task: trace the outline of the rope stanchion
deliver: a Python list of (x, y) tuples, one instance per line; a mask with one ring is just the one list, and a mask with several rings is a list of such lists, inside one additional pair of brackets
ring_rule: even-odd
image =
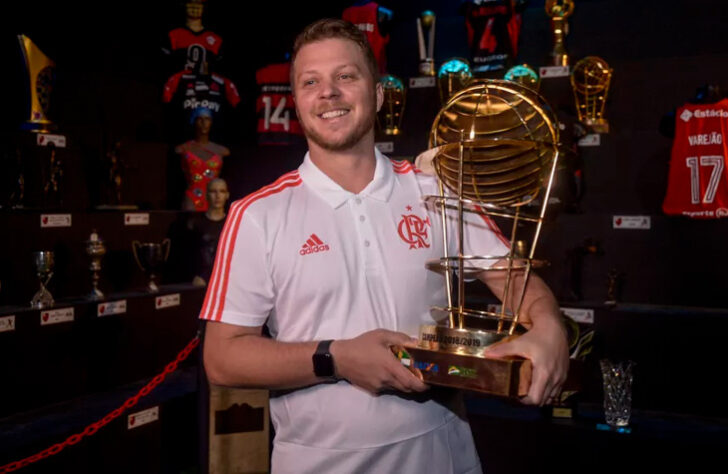
[(200, 339), (199, 335), (190, 341), (184, 349), (178, 353), (177, 357), (173, 361), (166, 365), (163, 371), (157, 375), (134, 395), (125, 401), (123, 405), (115, 409), (99, 420), (87, 426), (81, 432), (70, 435), (65, 441), (53, 445), (40, 452), (17, 461), (11, 462), (0, 467), (0, 474), (4, 474), (16, 471), (28, 465), (53, 455), (57, 454), (67, 447), (78, 443), (85, 437), (94, 435), (98, 430), (117, 418), (126, 410), (136, 405), (141, 398), (147, 395), (155, 388), (164, 381), (165, 377), (175, 371), (180, 363), (186, 359), (195, 348), (199, 345)]

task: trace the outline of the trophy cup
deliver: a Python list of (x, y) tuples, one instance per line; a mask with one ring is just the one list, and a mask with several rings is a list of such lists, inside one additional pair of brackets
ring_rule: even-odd
[(536, 71), (526, 64), (513, 66), (505, 73), (504, 78), (506, 80), (518, 83), (537, 91), (539, 91), (540, 79)]
[(384, 98), (383, 104), (377, 115), (377, 120), (380, 128), (387, 135), (397, 135), (401, 133), (401, 125), (405, 103), (406, 92), (404, 84), (398, 77), (391, 75), (383, 75), (380, 79), (383, 88)]
[(574, 0), (547, 0), (545, 3), (545, 9), (547, 14), (551, 19), (551, 23), (553, 35), (554, 48), (550, 55), (552, 59), (551, 66), (569, 66), (569, 58), (565, 46), (565, 38), (568, 33), (568, 17), (573, 13), (574, 7)]
[(36, 273), (39, 279), (40, 287), (33, 297), (30, 303), (31, 307), (35, 309), (42, 309), (50, 307), (54, 305), (54, 298), (48, 290), (47, 286), (53, 274), (54, 260), (54, 253), (51, 251), (38, 251), (33, 253), (33, 258), (36, 269)]
[(106, 252), (106, 247), (103, 240), (100, 238), (94, 229), (85, 243), (86, 254), (92, 259), (89, 268), (92, 273), (92, 289), (87, 298), (91, 300), (98, 300), (104, 298), (104, 294), (98, 287), (99, 278), (99, 273), (101, 269), (101, 260)]
[[(490, 358), (485, 355), (486, 346), (517, 337), (523, 332), (519, 324), (526, 286), (533, 268), (544, 265), (544, 261), (533, 259), (543, 222), (558, 160), (558, 130), (555, 117), (545, 100), (534, 90), (517, 83), (500, 80), (484, 80), (455, 94), (438, 114), (431, 129), (430, 146), (434, 149), (432, 165), (439, 181), (439, 195), (425, 197), (426, 204), (439, 211), (443, 223), (444, 257), (427, 263), (429, 269), (444, 273), (448, 301), (446, 307), (433, 307), (432, 311), (438, 324), (421, 326), (418, 346), (396, 349), (401, 362), (427, 383), (477, 391), (497, 396), (514, 397), (525, 395), (530, 385), (531, 362), (521, 357)], [(467, 211), (512, 220), (510, 247), (506, 255), (466, 255), (464, 245), (464, 216)], [(465, 280), (485, 271), (503, 272), (504, 289), (501, 309), (493, 311), (467, 308), (465, 298)], [(449, 232), (456, 241), (457, 255), (448, 255)], [(540, 201), (538, 215), (530, 215), (525, 208)], [(457, 275), (457, 288), (453, 295), (453, 278)], [(448, 231), (447, 222), (453, 222), (455, 230)], [(483, 262), (498, 262), (488, 268)]]
[(57, 128), (48, 118), (49, 100), (53, 85), (55, 63), (51, 60), (25, 35), (17, 35), (19, 40), (29, 78), (30, 106), (30, 117), (21, 127), (21, 129), (45, 133)]
[(443, 105), (449, 100), (452, 95), (470, 84), (473, 79), (472, 71), (467, 60), (460, 58), (453, 58), (443, 63), (438, 72), (437, 77), (441, 101)]
[(147, 274), (149, 281), (147, 287), (147, 291), (151, 293), (155, 293), (159, 291), (158, 287), (155, 280), (164, 263), (167, 259), (169, 255), (171, 241), (167, 238), (160, 243), (141, 243), (138, 241), (132, 241), (132, 248), (135, 259), (140, 269)]
[(579, 120), (597, 133), (607, 133), (610, 127), (604, 116), (604, 109), (613, 71), (604, 59), (594, 56), (590, 56), (582, 59), (575, 64), (571, 76), (571, 82), (576, 104)]
[[(425, 10), (417, 20), (418, 43), (419, 49), (419, 73), (423, 76), (435, 76), (434, 55), (435, 21), (435, 14), (429, 10)], [(426, 43), (424, 31), (426, 30), (428, 39)]]

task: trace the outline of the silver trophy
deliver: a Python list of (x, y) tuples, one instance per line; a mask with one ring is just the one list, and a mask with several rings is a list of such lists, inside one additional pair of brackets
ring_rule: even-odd
[(50, 307), (54, 305), (54, 298), (48, 290), (47, 286), (53, 274), (54, 260), (54, 253), (51, 251), (38, 251), (33, 253), (33, 258), (36, 269), (36, 273), (39, 279), (40, 287), (33, 297), (30, 303), (31, 307), (37, 309), (41, 309)]
[[(429, 10), (425, 10), (417, 20), (418, 45), (419, 51), (419, 73), (423, 76), (435, 76), (434, 53), (435, 25), (435, 14)], [(425, 40), (425, 30), (427, 33), (427, 40)]]
[(94, 229), (89, 238), (85, 243), (86, 254), (91, 258), (91, 262), (89, 268), (92, 273), (92, 290), (87, 296), (88, 299), (93, 300), (99, 300), (104, 298), (104, 294), (98, 287), (98, 283), (100, 278), (99, 273), (101, 269), (101, 260), (107, 251), (103, 240), (99, 238), (97, 233)]
[(146, 273), (149, 279), (147, 290), (152, 293), (159, 292), (159, 288), (156, 283), (156, 279), (163, 265), (166, 261), (169, 255), (171, 241), (167, 238), (160, 243), (141, 243), (138, 241), (132, 241), (132, 248), (135, 259), (140, 269)]

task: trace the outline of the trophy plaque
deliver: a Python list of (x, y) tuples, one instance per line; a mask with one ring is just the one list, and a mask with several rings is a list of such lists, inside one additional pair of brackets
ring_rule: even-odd
[(540, 83), (540, 79), (536, 71), (527, 64), (513, 66), (505, 73), (504, 78), (506, 80), (518, 83), (537, 91), (539, 90)]
[[(435, 14), (429, 10), (425, 10), (417, 20), (418, 43), (419, 49), (419, 73), (423, 76), (435, 76), (434, 53), (435, 23)], [(427, 34), (427, 40), (424, 39)]]
[(572, 15), (574, 8), (574, 0), (546, 0), (545, 5), (546, 14), (551, 18), (552, 33), (554, 46), (551, 55), (551, 66), (569, 66), (569, 57), (566, 50), (565, 43), (565, 38), (569, 32), (568, 27), (568, 17)]
[(148, 277), (147, 291), (151, 293), (156, 293), (160, 291), (156, 281), (157, 276), (169, 255), (171, 241), (167, 238), (160, 243), (141, 243), (138, 241), (132, 241), (132, 248), (135, 259), (139, 267)]
[(48, 290), (47, 286), (53, 275), (54, 261), (54, 253), (51, 251), (38, 251), (33, 253), (33, 258), (37, 276), (39, 280), (40, 287), (33, 297), (30, 303), (31, 307), (35, 309), (42, 309), (50, 307), (54, 305), (54, 298)]
[[(439, 195), (425, 197), (426, 204), (439, 211), (443, 224), (443, 238), (446, 256), (427, 263), (428, 269), (443, 272), (445, 279), (448, 306), (431, 308), (437, 323), (420, 327), (419, 342), (416, 347), (396, 348), (401, 362), (427, 383), (461, 388), (504, 397), (518, 397), (528, 394), (532, 367), (529, 360), (517, 357), (491, 358), (484, 353), (488, 346), (517, 337), (524, 331), (519, 323), (526, 288), (532, 269), (547, 263), (534, 257), (558, 160), (558, 130), (555, 117), (546, 101), (533, 89), (514, 82), (499, 80), (482, 80), (454, 95), (438, 114), (431, 129), (432, 167), (439, 180)], [(512, 220), (509, 249), (505, 255), (467, 255), (464, 245), (464, 217), (466, 212)], [(501, 310), (473, 309), (466, 304), (465, 281), (486, 271), (502, 273), (504, 283)], [(447, 248), (457, 248), (457, 255), (447, 255)], [(447, 222), (454, 223), (454, 230), (448, 230)], [(484, 262), (497, 262), (488, 267)], [(527, 208), (539, 209), (535, 214)]]
[(594, 56), (590, 56), (582, 59), (575, 64), (571, 76), (571, 82), (579, 120), (597, 133), (608, 133), (609, 125), (604, 116), (604, 109), (613, 71), (604, 59)]
[(106, 247), (103, 240), (99, 238), (98, 234), (93, 230), (89, 238), (85, 243), (86, 254), (91, 258), (91, 262), (89, 268), (92, 273), (92, 291), (87, 295), (88, 299), (95, 300), (104, 299), (104, 294), (98, 287), (98, 283), (100, 278), (99, 273), (101, 269), (101, 259), (106, 253)]
[(29, 82), (30, 106), (29, 119), (20, 127), (26, 130), (45, 133), (57, 128), (47, 117), (50, 103), (50, 95), (53, 87), (55, 63), (51, 60), (35, 45), (31, 39), (24, 35), (17, 35), (23, 55), (28, 75)]
[(443, 63), (438, 72), (437, 78), (441, 101), (443, 105), (457, 92), (470, 84), (473, 79), (473, 74), (468, 61), (462, 58), (453, 58)]
[(401, 132), (401, 126), (405, 102), (406, 92), (404, 84), (398, 77), (391, 75), (384, 75), (379, 79), (382, 85), (384, 97), (383, 104), (377, 115), (377, 119), (380, 129), (387, 135), (399, 135)]

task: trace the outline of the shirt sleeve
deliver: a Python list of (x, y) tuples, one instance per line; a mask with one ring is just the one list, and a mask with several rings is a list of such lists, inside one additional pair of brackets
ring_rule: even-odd
[(220, 237), (212, 275), (208, 287), (200, 318), (206, 320), (223, 322), (243, 326), (257, 327), (264, 325), (273, 308), (275, 293), (268, 263), (268, 252), (265, 244), (266, 240), (263, 229), (249, 213), (248, 209), (249, 201), (244, 199), (233, 204)]

